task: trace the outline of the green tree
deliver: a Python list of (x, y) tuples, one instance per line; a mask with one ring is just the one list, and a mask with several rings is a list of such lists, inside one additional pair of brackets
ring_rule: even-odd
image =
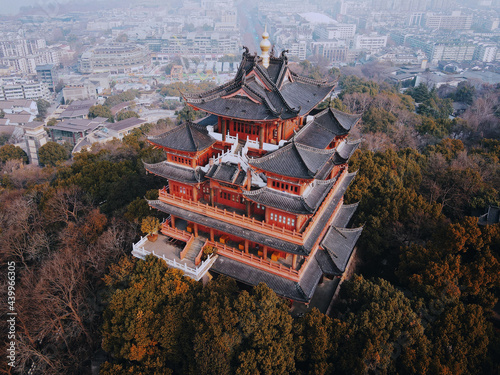
[(338, 322), (334, 323), (332, 319), (315, 308), (303, 317), (297, 319), (294, 323), (294, 340), (296, 347), (295, 361), (298, 374), (327, 374), (334, 373), (335, 365), (335, 356), (338, 349), (338, 341), (334, 331)]
[(47, 122), (47, 126), (53, 126), (57, 124), (57, 119), (53, 118), (52, 118)]
[(0, 147), (0, 161), (4, 163), (9, 160), (21, 160), (25, 163), (29, 162), (28, 161), (28, 157), (25, 151), (20, 148), (20, 147), (8, 144)]
[(386, 133), (391, 131), (392, 125), (396, 122), (397, 118), (391, 113), (381, 108), (371, 106), (363, 115), (363, 119), (364, 127), (365, 131), (376, 132), (381, 132)]
[(37, 103), (38, 112), (38, 116), (41, 118), (45, 118), (47, 114), (47, 111), (50, 107), (50, 102), (49, 102), (46, 100), (42, 99), (38, 99), (36, 103)]
[(456, 90), (450, 96), (454, 101), (459, 102), (463, 102), (470, 105), (472, 104), (476, 93), (475, 87), (471, 85), (467, 82), (462, 82), (460, 83), (459, 83)]
[(67, 149), (63, 146), (55, 142), (48, 142), (40, 147), (38, 151), (39, 159), (41, 164), (45, 166), (55, 166), (60, 162), (70, 159), (70, 154)]
[(199, 118), (201, 118), (205, 116), (205, 112), (199, 111), (194, 110), (191, 106), (187, 105), (185, 105), (177, 114), (177, 119), (180, 123), (189, 121), (193, 121)]
[(9, 140), (10, 139), (10, 135), (7, 133), (0, 133), (0, 146), (2, 146), (6, 144)]
[(359, 275), (342, 285), (340, 297), (345, 300), (349, 311), (343, 320), (344, 324), (339, 324), (335, 329), (339, 335), (338, 344), (341, 350), (337, 355), (334, 364), (342, 373), (351, 374), (364, 374), (373, 372), (403, 374), (423, 374), (428, 373), (430, 355), (429, 348), (430, 343), (424, 333), (424, 329), (418, 313), (414, 309), (411, 300), (387, 281), (382, 279), (367, 280)]
[(114, 117), (111, 112), (111, 111), (108, 107), (101, 105), (95, 105), (90, 107), (89, 112), (89, 118), (93, 118), (100, 117), (108, 118), (111, 121), (113, 121)]
[(187, 329), (186, 323), (190, 321), (193, 299), (193, 292), (202, 286), (193, 280), (182, 276), (182, 272), (175, 269), (169, 269), (164, 261), (150, 255), (145, 261), (132, 261), (128, 258), (123, 258), (119, 265), (112, 267), (105, 281), (110, 291), (109, 303), (103, 315), (103, 348), (119, 360), (125, 360), (131, 365), (148, 373), (162, 372), (166, 369), (183, 369), (185, 355), (182, 346), (179, 342)]
[(132, 117), (139, 118), (139, 116), (136, 112), (131, 110), (126, 110), (128, 111), (121, 111), (117, 113), (116, 117), (116, 121), (121, 121)]
[(127, 35), (122, 33), (123, 34), (121, 34), (116, 38), (116, 42), (121, 43), (125, 43), (129, 40), (128, 39)]
[(433, 344), (432, 347), (432, 361), (430, 367), (431, 373), (450, 374), (484, 374), (483, 365), (489, 343), (488, 332), (491, 328), (485, 316), (482, 307), (475, 305), (466, 305), (459, 303), (446, 309), (433, 324), (431, 335)]

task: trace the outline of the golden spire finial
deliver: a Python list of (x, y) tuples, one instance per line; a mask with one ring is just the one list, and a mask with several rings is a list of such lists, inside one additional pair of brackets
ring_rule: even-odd
[(269, 35), (267, 31), (267, 25), (266, 23), (265, 29), (262, 35), (262, 41), (260, 42), (260, 46), (262, 53), (261, 57), (262, 59), (262, 65), (266, 68), (270, 67), (269, 66), (270, 58), (269, 50), (271, 49), (271, 44), (269, 40), (268, 41)]

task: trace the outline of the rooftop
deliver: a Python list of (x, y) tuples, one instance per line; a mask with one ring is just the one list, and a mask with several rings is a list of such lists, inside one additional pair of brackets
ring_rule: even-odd
[(264, 120), (287, 119), (305, 115), (324, 99), (333, 89), (336, 84), (323, 81), (319, 81), (299, 76), (288, 68), (288, 60), (284, 52), (278, 57), (271, 55), (269, 61), (269, 65), (266, 69), (262, 63), (262, 59), (256, 55), (251, 55), (247, 49), (243, 54), (239, 69), (234, 79), (223, 85), (204, 93), (184, 96), (187, 103), (206, 112), (228, 117), (246, 120)]
[(186, 122), (169, 131), (160, 135), (147, 138), (153, 144), (180, 151), (195, 152), (206, 149), (215, 143), (215, 139), (208, 135), (207, 127), (190, 122)]

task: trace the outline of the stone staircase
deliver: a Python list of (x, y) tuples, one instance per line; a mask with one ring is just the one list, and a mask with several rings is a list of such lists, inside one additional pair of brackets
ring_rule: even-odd
[(241, 154), (241, 152), (243, 148), (244, 147), (246, 142), (243, 140), (238, 140), (238, 144), (235, 149), (234, 154)]
[(200, 236), (195, 238), (195, 239), (191, 245), (184, 258), (185, 261), (195, 262), (195, 259), (199, 253), (205, 242), (206, 238)]

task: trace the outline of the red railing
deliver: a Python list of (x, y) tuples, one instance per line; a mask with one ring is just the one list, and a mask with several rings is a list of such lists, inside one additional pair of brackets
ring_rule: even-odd
[[(347, 174), (347, 169), (344, 169), (335, 184), (322, 203), (312, 219), (302, 233), (290, 230), (270, 224), (242, 215), (203, 203), (176, 196), (169, 194), (165, 188), (159, 191), (159, 200), (166, 203), (182, 208), (232, 224), (239, 225), (243, 225), (247, 228), (263, 234), (269, 235), (295, 244), (302, 245), (315, 226), (319, 217), (321, 217), (328, 206), (331, 202), (333, 196), (337, 191), (339, 186), (345, 178)], [(170, 236), (176, 238), (175, 236), (164, 233), (162, 228), (162, 233)]]
[(199, 265), (201, 263), (201, 259), (203, 255), (203, 251), (205, 247), (208, 243), (209, 245), (210, 240), (207, 239), (200, 250), (200, 251), (195, 259), (195, 266)]
[[(217, 254), (237, 261), (251, 266), (286, 278), (298, 282), (300, 278), (301, 272), (298, 271), (278, 263), (275, 263), (268, 259), (264, 259), (260, 257), (240, 251), (234, 248), (218, 243), (207, 240), (206, 244), (217, 247)], [(304, 264), (301, 269), (306, 265)]]
[(232, 224), (243, 225), (247, 228), (265, 234), (280, 238), (296, 244), (303, 244), (302, 235), (294, 230), (293, 231), (257, 220), (223, 209), (199, 202), (189, 200), (182, 197), (175, 196), (168, 193), (162, 189), (159, 193), (159, 200), (163, 202), (201, 214)]
[(162, 224), (161, 233), (165, 235), (181, 241), (188, 242), (192, 236), (188, 233), (182, 230), (169, 226), (166, 222)]

